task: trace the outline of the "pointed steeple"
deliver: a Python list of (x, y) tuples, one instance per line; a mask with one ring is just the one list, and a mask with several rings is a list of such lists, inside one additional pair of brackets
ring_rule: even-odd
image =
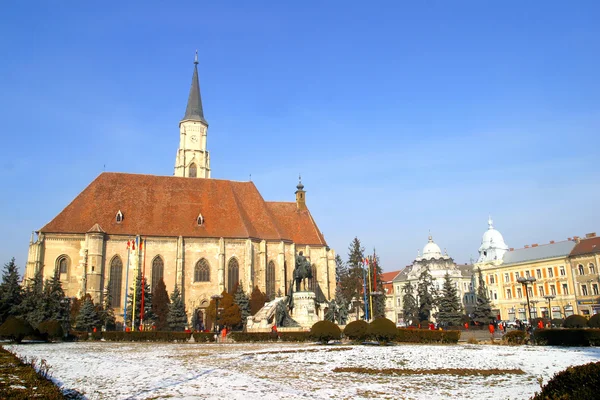
[(207, 121), (204, 118), (200, 90), (197, 66), (198, 64), (198, 53), (196, 49), (194, 64), (194, 68), (191, 86), (188, 99), (186, 111), (183, 120), (187, 120), (200, 121), (208, 125)]

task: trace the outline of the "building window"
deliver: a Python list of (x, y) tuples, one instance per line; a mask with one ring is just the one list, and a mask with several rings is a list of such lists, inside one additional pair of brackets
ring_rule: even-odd
[(116, 215), (116, 221), (117, 223), (121, 223), (122, 222), (124, 217), (122, 212), (119, 210)]
[(232, 294), (234, 289), (239, 280), (239, 265), (237, 259), (233, 256), (228, 263), (228, 267), (227, 271), (228, 275), (227, 284), (227, 289), (228, 293)]
[(541, 269), (537, 269), (536, 271), (537, 279), (542, 279), (542, 273)]
[(579, 276), (580, 275), (584, 275), (584, 269), (583, 265), (579, 264), (581, 265), (578, 265)]
[(520, 276), (519, 272), (515, 272), (515, 280), (517, 280)]
[(545, 295), (544, 292), (544, 287), (542, 286), (538, 286), (538, 294), (541, 298), (542, 297)]
[(493, 299), (496, 300), (497, 300), (498, 296), (497, 297), (497, 293), (495, 290), (493, 294)]
[(565, 276), (566, 274), (565, 268), (564, 266), (560, 266), (559, 269), (560, 276)]
[(204, 216), (203, 218), (202, 214), (199, 214), (197, 218), (197, 224), (198, 226), (202, 226), (204, 223)]
[(598, 295), (599, 294), (598, 285), (599, 284), (593, 284), (592, 287), (592, 291), (594, 295)]
[(527, 287), (527, 290), (529, 297), (533, 297), (533, 288), (531, 287)]
[(63, 255), (58, 258), (56, 263), (56, 267), (59, 271), (60, 274), (68, 274), (68, 269), (70, 262), (69, 256)]
[(161, 279), (163, 279), (164, 273), (164, 264), (163, 260), (160, 255), (159, 255), (154, 258), (154, 259), (152, 263), (152, 277), (151, 275), (152, 283), (152, 291), (154, 291), (154, 289)]
[(594, 264), (590, 263), (589, 266), (590, 274), (595, 274), (595, 268)]
[(495, 279), (494, 275), (489, 275), (489, 278), (490, 284), (495, 284)]
[(196, 164), (192, 163), (189, 167), (189, 177), (196, 178), (197, 176), (197, 169)]
[(550, 285), (550, 289), (551, 295), (557, 296), (556, 295), (556, 289), (555, 285)]
[(548, 273), (548, 277), (551, 278), (553, 277), (553, 271), (552, 267), (550, 267), (547, 269)]
[(525, 276), (526, 278), (530, 278), (530, 273), (527, 269), (527, 271), (525, 271)]
[(506, 295), (507, 299), (512, 299), (512, 296), (511, 289), (506, 289)]
[(274, 299), (275, 297), (275, 265), (273, 261), (271, 260), (268, 264), (266, 274), (266, 294), (269, 301)]
[(581, 289), (582, 293), (583, 296), (587, 296), (588, 294), (588, 289), (586, 285), (581, 285)]
[(564, 295), (568, 295), (569, 294), (568, 291), (568, 286), (567, 284), (563, 284), (562, 287), (563, 293)]
[(520, 288), (515, 289), (517, 290), (517, 296), (518, 298), (522, 298), (523, 297), (522, 293), (522, 289)]
[(509, 273), (505, 273), (504, 275), (504, 279), (505, 283), (508, 283), (510, 280)]
[(116, 307), (121, 307), (121, 294), (123, 266), (121, 258), (118, 255), (113, 257), (110, 264), (109, 288), (109, 292), (111, 297), (113, 306)]
[(196, 263), (194, 271), (194, 282), (210, 282), (210, 266), (208, 262), (204, 257)]

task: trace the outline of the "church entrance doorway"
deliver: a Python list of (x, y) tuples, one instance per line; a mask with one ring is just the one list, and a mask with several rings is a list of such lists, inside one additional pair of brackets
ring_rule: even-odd
[(195, 312), (195, 316), (194, 321), (195, 319), (195, 326), (192, 328), (196, 331), (205, 331), (204, 318), (205, 309), (197, 308)]

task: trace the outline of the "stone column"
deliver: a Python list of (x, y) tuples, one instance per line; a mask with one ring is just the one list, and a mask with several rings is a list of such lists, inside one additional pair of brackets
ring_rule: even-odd
[(280, 278), (277, 281), (277, 287), (285, 296), (286, 292), (285, 288), (286, 286), (286, 279), (284, 266), (285, 260), (285, 244), (282, 240), (279, 245), (277, 260), (277, 263), (279, 271), (276, 275)]
[(267, 251), (266, 244), (266, 240), (261, 240), (259, 248), (259, 255), (258, 276), (257, 283), (262, 292), (266, 292), (266, 260), (267, 256), (266, 249)]
[(87, 248), (84, 248), (83, 260), (86, 279), (86, 285), (85, 292), (90, 294), (95, 304), (100, 304), (102, 292), (102, 269), (104, 262), (104, 248), (105, 234), (100, 232), (91, 232), (86, 234), (85, 244)]
[(225, 241), (222, 236), (219, 240), (219, 252), (218, 259), (219, 257), (218, 276), (218, 293), (221, 294), (225, 289)]
[(253, 266), (254, 262), (253, 257), (253, 250), (252, 241), (249, 239), (246, 240), (245, 259), (245, 274), (246, 286), (247, 287), (243, 288), (249, 295), (252, 291), (253, 287)]

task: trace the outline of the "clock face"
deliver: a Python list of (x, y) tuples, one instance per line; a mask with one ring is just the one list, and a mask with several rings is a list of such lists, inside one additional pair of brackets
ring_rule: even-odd
[(191, 138), (190, 137), (192, 143), (196, 143), (198, 141), (198, 137), (196, 135), (192, 135)]

